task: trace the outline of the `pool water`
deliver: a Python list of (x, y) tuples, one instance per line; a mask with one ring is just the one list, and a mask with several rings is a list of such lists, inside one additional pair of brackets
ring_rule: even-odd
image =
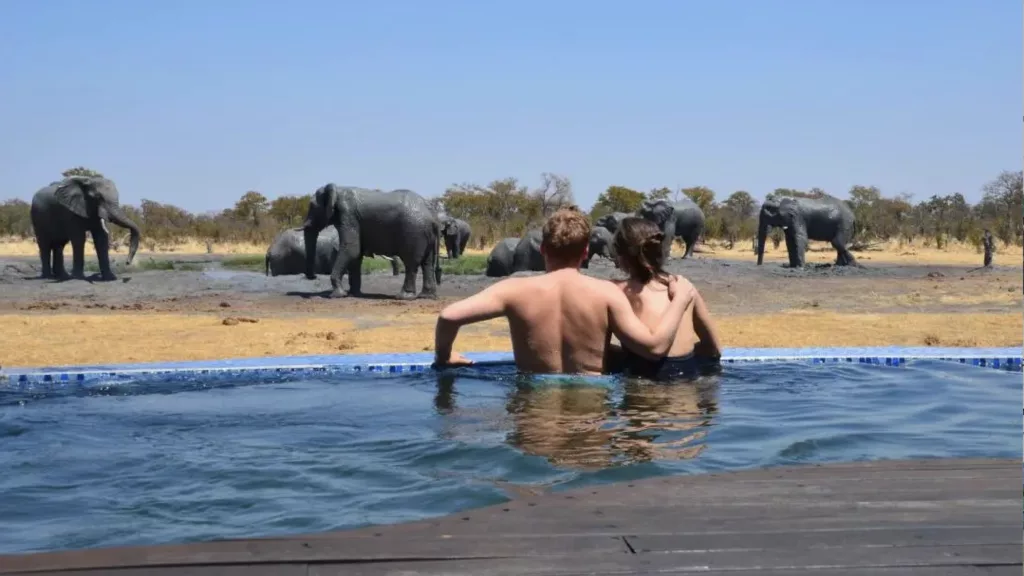
[(1021, 457), (1020, 374), (938, 361), (918, 361), (899, 368), (856, 364), (755, 363), (727, 365), (721, 374), (691, 382), (668, 384), (599, 377), (584, 380), (516, 377), (509, 368), (465, 370), (456, 374), (351, 375), (312, 380), (205, 386), (193, 384), (144, 385), (48, 396), (0, 393), (0, 553), (122, 545), (136, 545), (312, 532), (420, 519), (499, 502), (524, 494), (668, 474), (685, 474), (799, 463), (927, 457)]

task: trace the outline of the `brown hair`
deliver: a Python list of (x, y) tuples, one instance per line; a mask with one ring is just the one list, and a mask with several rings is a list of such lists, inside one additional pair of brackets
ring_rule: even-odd
[(664, 234), (653, 222), (639, 217), (627, 217), (620, 222), (614, 238), (614, 245), (620, 264), (631, 277), (647, 285), (654, 277), (667, 284), (669, 275), (663, 270), (664, 256), (662, 249)]
[(559, 209), (547, 219), (542, 231), (542, 246), (545, 254), (549, 259), (562, 263), (566, 263), (582, 257), (589, 244), (591, 230), (591, 226), (587, 216), (574, 207)]

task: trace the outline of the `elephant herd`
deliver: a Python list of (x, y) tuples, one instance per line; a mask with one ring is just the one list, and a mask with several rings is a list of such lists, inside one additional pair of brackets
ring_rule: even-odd
[[(681, 201), (674, 203), (661, 199), (644, 201), (635, 215), (654, 222), (666, 234), (662, 248), (667, 260), (673, 239), (681, 237), (687, 246), (683, 258), (691, 256), (696, 243), (704, 231), (705, 217), (698, 205), (687, 197)], [(531, 229), (522, 239), (506, 238), (495, 246), (488, 258), (486, 275), (491, 276), (504, 276), (523, 271), (544, 271), (544, 262), (540, 252), (541, 229)], [(588, 254), (582, 266), (587, 269), (592, 258), (599, 256), (615, 261), (613, 238), (620, 222), (631, 214), (620, 212), (614, 212), (598, 218), (591, 232)]]
[[(390, 260), (393, 274), (399, 275), (399, 260), (404, 265), (405, 279), (398, 299), (435, 298), (441, 278), (440, 253), (442, 239), (449, 259), (462, 257), (471, 235), (471, 227), (462, 220), (438, 214), (422, 196), (408, 189), (384, 191), (328, 183), (314, 191), (302, 227), (281, 231), (268, 248), (265, 258), (266, 275), (303, 274), (311, 280), (318, 274), (330, 274), (333, 298), (361, 294), (361, 259), (378, 256)], [(62, 252), (70, 241), (73, 254), (71, 277), (84, 278), (84, 251), (86, 231), (92, 235), (102, 280), (114, 280), (109, 258), (110, 234), (107, 221), (130, 230), (128, 265), (133, 259), (140, 243), (140, 229), (120, 210), (118, 190), (111, 180), (97, 176), (73, 176), (51, 183), (35, 193), (31, 205), (31, 219), (40, 254), (42, 278), (68, 279)], [(819, 198), (787, 198), (765, 201), (760, 208), (756, 247), (758, 265), (762, 264), (765, 240), (770, 227), (782, 227), (791, 268), (804, 266), (808, 240), (829, 241), (837, 252), (836, 265), (858, 265), (848, 247), (855, 229), (854, 214), (845, 201), (827, 196)], [(644, 201), (634, 215), (655, 222), (664, 232), (663, 250), (667, 258), (672, 243), (678, 236), (685, 244), (684, 258), (690, 257), (705, 228), (705, 215), (697, 204), (687, 198), (675, 203), (662, 199)], [(544, 271), (544, 262), (540, 252), (541, 230), (535, 227), (520, 238), (505, 238), (495, 246), (487, 258), (486, 276), (500, 277), (523, 271)], [(599, 217), (592, 231), (585, 269), (595, 255), (615, 260), (613, 236), (626, 213), (618, 212)], [(349, 291), (341, 290), (343, 275), (349, 275)], [(416, 276), (422, 275), (422, 291), (416, 295)]]

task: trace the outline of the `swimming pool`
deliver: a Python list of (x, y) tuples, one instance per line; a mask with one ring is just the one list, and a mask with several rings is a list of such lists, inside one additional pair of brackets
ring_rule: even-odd
[[(898, 349), (892, 356), (827, 355), (726, 363), (721, 374), (690, 383), (656, 384), (603, 377), (580, 379), (519, 377), (501, 364), (438, 374), (415, 364), (363, 364), (356, 370), (328, 370), (315, 362), (247, 373), (236, 364), (225, 372), (162, 372), (156, 369), (59, 369), (7, 373), (0, 396), (0, 553), (121, 545), (135, 545), (310, 532), (418, 519), (495, 503), (524, 490), (555, 490), (659, 475), (730, 470), (781, 464), (923, 457), (1019, 457), (1022, 452), (1020, 350), (948, 359), (907, 360)], [(970, 364), (992, 365), (1001, 356), (1001, 369), (981, 369)]]

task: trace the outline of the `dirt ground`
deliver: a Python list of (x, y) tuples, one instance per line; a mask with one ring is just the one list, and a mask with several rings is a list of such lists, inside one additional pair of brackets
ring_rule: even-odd
[[(435, 315), (446, 303), (476, 292), (496, 280), (480, 276), (445, 276), (438, 300), (396, 301), (402, 278), (386, 273), (364, 274), (364, 298), (326, 299), (330, 279), (323, 276), (312, 282), (301, 276), (274, 277), (222, 268), (217, 255), (187, 256), (172, 254), (153, 257), (201, 264), (202, 271), (132, 271), (111, 282), (39, 280), (37, 260), (29, 255), (0, 258), (0, 366), (20, 366), (224, 358), (249, 356), (432, 350)], [(769, 255), (759, 268), (752, 258), (706, 253), (687, 260), (673, 259), (668, 269), (691, 279), (707, 301), (728, 346), (927, 345), (982, 346), (1020, 346), (1024, 337), (1022, 264), (998, 266), (991, 270), (974, 270), (974, 265), (912, 265), (862, 260), (864, 268), (836, 268), (818, 263), (802, 271), (782, 267), (782, 253)], [(499, 320), (463, 329), (455, 346), (461, 351), (510, 350), (506, 322)], [(607, 278), (620, 274), (606, 261), (596, 258), (587, 274)], [(829, 257), (812, 253), (811, 263)]]

